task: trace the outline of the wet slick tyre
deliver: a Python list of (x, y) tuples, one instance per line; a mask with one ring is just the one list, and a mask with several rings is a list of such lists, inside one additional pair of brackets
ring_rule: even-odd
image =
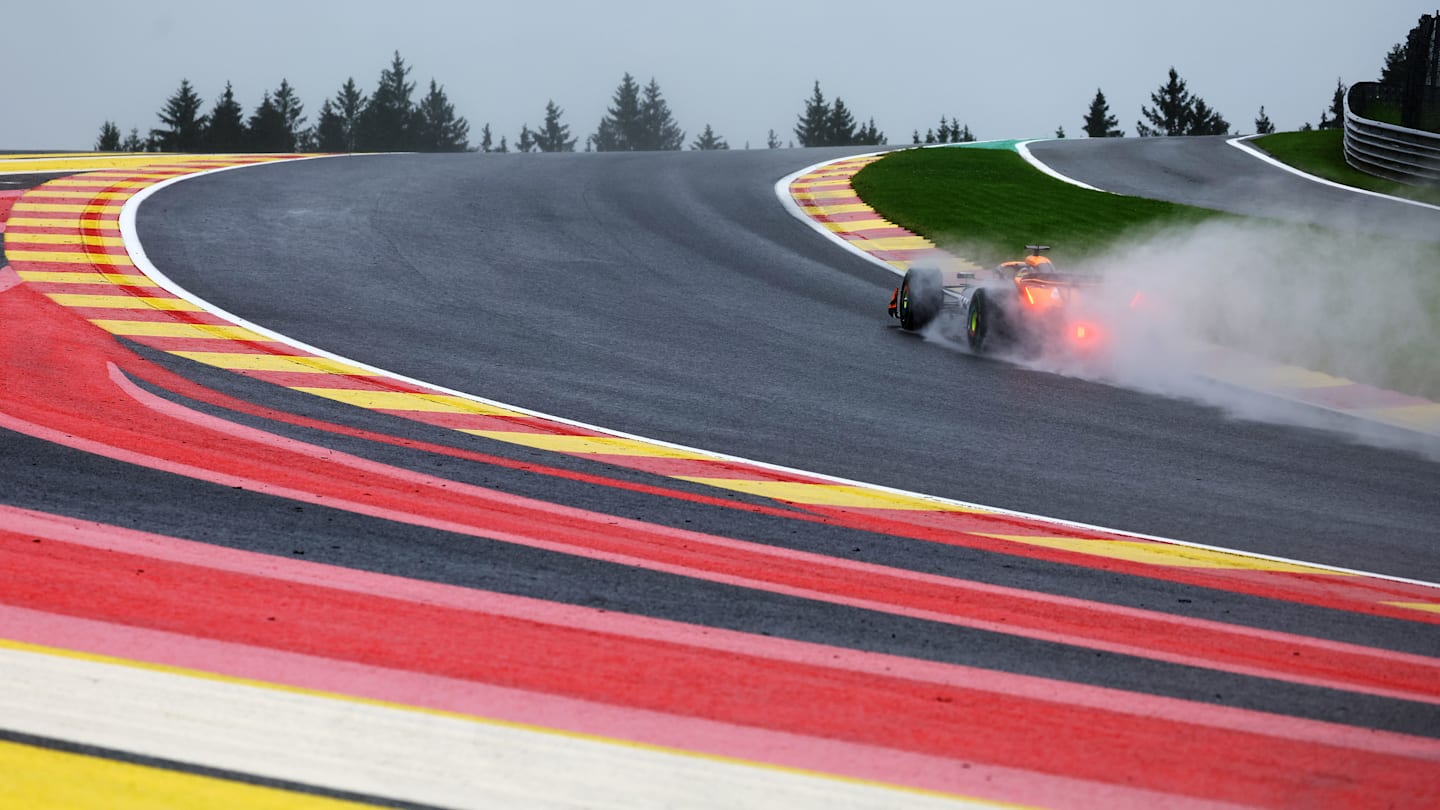
[(966, 335), (968, 344), (972, 352), (979, 354), (994, 346), (998, 342), (1001, 314), (1000, 310), (984, 289), (974, 291), (969, 303), (966, 315)]
[(900, 288), (898, 303), (898, 315), (903, 328), (909, 330), (919, 330), (935, 319), (942, 307), (944, 294), (941, 273), (936, 267), (916, 267), (907, 270)]

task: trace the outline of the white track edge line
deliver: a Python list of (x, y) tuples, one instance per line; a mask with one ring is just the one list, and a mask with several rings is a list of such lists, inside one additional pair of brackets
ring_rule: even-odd
[[(1085, 531), (1104, 533), (1261, 560), (1303, 566), (1339, 574), (1361, 576), (1438, 589), (1440, 584), (1407, 578), (1138, 533), (925, 494), (812, 472), (648, 438), (514, 406), (397, 374), (317, 348), (254, 324), (195, 296), (172, 281), (150, 262), (138, 237), (136, 217), (139, 206), (155, 192), (182, 181), (225, 171), (268, 165), (287, 160), (311, 160), (349, 156), (315, 156), (264, 163), (240, 164), (181, 175), (144, 188), (126, 201), (120, 213), (119, 224), (127, 252), (138, 269), (164, 289), (216, 316), (296, 349), (368, 370), (393, 379), (472, 401), (652, 445), (701, 454), (721, 460), (739, 462), (774, 471), (815, 478), (846, 486), (851, 486), (996, 514), (1033, 520)], [(820, 162), (786, 177), (793, 178), (831, 163), (883, 153), (875, 152)], [(788, 196), (788, 184), (777, 183), (776, 190), (783, 203)], [(809, 220), (791, 199), (788, 210), (799, 218)], [(838, 237), (812, 223), (814, 227), (833, 242), (844, 242)]]
[(1113, 193), (1070, 177), (1062, 173), (1035, 157), (1028, 148), (1029, 143), (1042, 142), (1056, 139), (1032, 139), (1019, 141), (1015, 145), (1016, 152), (1029, 164), (1036, 169), (1053, 178), (1074, 186), (1087, 190), (1105, 193)]

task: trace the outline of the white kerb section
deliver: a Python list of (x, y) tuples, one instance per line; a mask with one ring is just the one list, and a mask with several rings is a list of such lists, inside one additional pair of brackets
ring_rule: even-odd
[(995, 805), (811, 774), (488, 721), (28, 650), (0, 648), (0, 712), (5, 730), (331, 790), (455, 808), (773, 808), (977, 808)]

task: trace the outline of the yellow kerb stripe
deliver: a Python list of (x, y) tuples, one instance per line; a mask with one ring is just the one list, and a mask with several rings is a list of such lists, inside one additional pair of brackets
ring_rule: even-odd
[(113, 334), (135, 337), (160, 337), (258, 341), (269, 343), (271, 339), (239, 326), (203, 324), (188, 324), (176, 322), (154, 322), (96, 319), (91, 322)]
[(861, 231), (866, 230), (897, 227), (887, 220), (875, 218), (875, 219), (856, 220), (844, 222), (826, 222), (821, 224), (829, 230), (841, 233)]
[(794, 181), (791, 185), (792, 191), (804, 191), (818, 189), (828, 189), (851, 188), (851, 181), (846, 178), (826, 178), (813, 180), (802, 179)]
[(849, 198), (854, 198), (856, 195), (853, 189), (847, 188), (834, 190), (802, 191), (797, 192), (795, 196), (805, 199), (818, 200)]
[(0, 741), (0, 772), (7, 774), (0, 786), (0, 804), (8, 807), (125, 810), (178, 810), (201, 807), (243, 807), (258, 810), (337, 810), (370, 806), (331, 798), (311, 795), (80, 754)]
[(1427, 612), (1440, 613), (1440, 602), (1433, 603), (1419, 602), (1383, 602), (1387, 605)]
[(91, 284), (106, 283), (138, 287), (158, 287), (157, 283), (145, 276), (124, 274), (88, 272), (82, 271), (70, 272), (48, 271), (22, 271), (17, 272), (21, 280), (33, 282), (71, 284)]
[(1430, 403), (1426, 404), (1384, 408), (1360, 409), (1355, 412), (1381, 420), (1397, 423), (1424, 430), (1432, 430), (1440, 429), (1440, 404)]
[(6, 256), (12, 262), (39, 262), (120, 266), (118, 265), (134, 266), (128, 255), (114, 255), (94, 253), (45, 251), (6, 250)]
[(808, 215), (819, 216), (846, 213), (873, 213), (873, 209), (864, 204), (842, 204), (838, 205), (807, 206), (801, 204), (800, 209)]
[(374, 376), (376, 373), (322, 357), (223, 352), (174, 351), (171, 354), (216, 367), (235, 370), (336, 374), (356, 376)]
[(44, 213), (74, 213), (78, 214), (102, 212), (118, 212), (124, 207), (120, 204), (90, 205), (54, 203), (34, 203), (22, 201), (17, 203), (12, 207), (12, 211)]
[(31, 190), (29, 194), (40, 197), (46, 197), (66, 199), (107, 200), (127, 200), (134, 194), (130, 192), (94, 191), (72, 191), (53, 189), (48, 184)]
[(143, 180), (109, 180), (93, 175), (89, 175), (76, 178), (64, 178), (50, 181), (45, 184), (46, 187), (61, 187), (72, 188), (76, 187), (91, 188), (99, 187), (108, 188), (141, 188), (153, 184), (149, 181)]
[(101, 230), (119, 233), (118, 221), (83, 220), (75, 218), (38, 218), (18, 216), (12, 216), (7, 219), (6, 225), (8, 230), (18, 227), (55, 228)]
[(62, 306), (119, 309), (152, 309), (170, 311), (199, 311), (200, 307), (186, 300), (175, 298), (141, 297), (122, 294), (108, 295), (97, 295), (52, 293), (47, 296)]
[(866, 250), (893, 250), (934, 248), (934, 244), (924, 237), (916, 236), (906, 236), (902, 237), (889, 237), (873, 239), (861, 239), (851, 240), (851, 244)]
[(92, 155), (85, 157), (69, 157), (61, 156), (43, 159), (0, 159), (0, 172), (40, 173), (45, 172), (102, 172), (144, 167), (153, 169), (176, 163), (198, 162), (194, 156), (186, 155), (163, 156), (155, 153), (148, 153), (117, 155)]
[(37, 244), (62, 245), (79, 245), (113, 247), (123, 247), (124, 243), (122, 238), (114, 236), (104, 236), (93, 234), (70, 233), (66, 234), (47, 234), (28, 233), (9, 231), (5, 236), (6, 245)]
[(1262, 571), (1306, 574), (1343, 575), (1331, 570), (1304, 565), (1165, 543), (1137, 541), (1103, 540), (1069, 537), (1055, 537), (975, 533), (981, 536), (1048, 548), (1082, 553), (1107, 558), (1164, 566), (1175, 567)]
[(565, 435), (488, 430), (461, 429), (463, 432), (508, 443), (567, 454), (632, 456), (687, 459), (714, 459), (710, 455), (663, 446), (621, 437)]
[(344, 389), (317, 387), (295, 387), (294, 390), (368, 409), (432, 412), (465, 413), (485, 415), (519, 415), (514, 411), (473, 401), (465, 398), (450, 395), (421, 393)]
[(827, 484), (702, 477), (681, 477), (692, 482), (793, 503), (861, 508), (970, 513), (985, 511), (934, 500), (843, 484)]

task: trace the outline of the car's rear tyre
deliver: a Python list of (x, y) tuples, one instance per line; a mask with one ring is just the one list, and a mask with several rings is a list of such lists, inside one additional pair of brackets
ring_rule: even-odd
[(898, 314), (902, 327), (908, 330), (919, 330), (934, 320), (942, 308), (944, 296), (942, 275), (936, 267), (914, 267), (907, 271), (902, 281), (897, 304)]
[(978, 289), (973, 294), (970, 300), (966, 316), (966, 334), (968, 345), (973, 352), (980, 353), (995, 345), (1000, 335), (1002, 314), (1000, 309), (984, 289)]

